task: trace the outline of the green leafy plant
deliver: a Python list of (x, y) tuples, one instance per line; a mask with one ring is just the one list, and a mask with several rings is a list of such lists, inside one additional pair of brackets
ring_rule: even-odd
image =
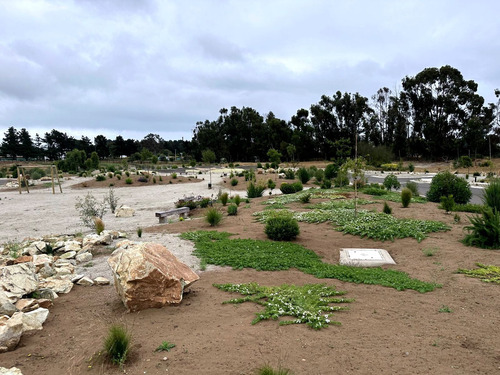
[(290, 215), (284, 213), (271, 217), (267, 219), (264, 231), (268, 238), (277, 241), (289, 241), (294, 239), (298, 236), (300, 232), (298, 222)]
[(265, 365), (257, 369), (257, 375), (293, 375), (293, 374), (289, 369), (285, 369), (280, 367), (277, 369), (275, 369), (269, 365)]
[(176, 174), (175, 172), (171, 174), (172, 179), (177, 179), (177, 172)]
[(411, 190), (413, 196), (419, 196), (418, 185), (416, 182), (411, 181), (406, 183), (406, 188), (410, 189), (410, 192)]
[(232, 178), (230, 182), (231, 186), (233, 186), (233, 187), (237, 185), (238, 184), (238, 180), (236, 178)]
[(114, 188), (110, 187), (108, 191), (108, 195), (105, 197), (105, 201), (109, 204), (110, 209), (112, 213), (115, 213), (115, 211), (118, 205), (119, 198), (115, 196), (115, 193)]
[(461, 204), (468, 203), (472, 195), (468, 182), (464, 179), (455, 175), (448, 171), (441, 172), (434, 176), (430, 185), (427, 195), (428, 200), (434, 202), (439, 202), (442, 196), (446, 196), (453, 195), (455, 202)]
[(490, 181), (489, 185), (485, 188), (483, 198), (482, 198), (484, 205), (488, 206), (500, 212), (500, 179), (495, 178)]
[(131, 336), (127, 329), (123, 325), (115, 324), (109, 328), (107, 336), (104, 341), (104, 351), (107, 355), (110, 361), (115, 364), (122, 366), (125, 362), (130, 349), (131, 340)]
[(225, 192), (220, 195), (220, 200), (223, 206), (226, 206), (229, 198), (229, 196), (227, 192)]
[(219, 289), (229, 292), (236, 292), (242, 294), (243, 298), (232, 299), (223, 303), (237, 304), (247, 302), (254, 302), (265, 307), (264, 311), (256, 313), (256, 317), (252, 322), (252, 324), (271, 319), (276, 320), (283, 316), (296, 317), (292, 320), (280, 320), (278, 325), (301, 324), (306, 324), (316, 330), (326, 327), (330, 324), (335, 324), (340, 325), (340, 322), (333, 322), (329, 319), (334, 311), (346, 310), (348, 308), (341, 306), (331, 306), (332, 303), (347, 303), (353, 300), (337, 297), (345, 294), (345, 292), (336, 291), (334, 287), (323, 285), (325, 284), (310, 284), (302, 286), (297, 286), (284, 284), (280, 286), (275, 286), (271, 287), (261, 286), (256, 283), (250, 283), (248, 284), (213, 284)]
[(299, 168), (299, 169), (296, 174), (299, 180), (304, 184), (305, 184), (309, 181), (311, 177), (309, 171), (305, 168)]
[(383, 183), (384, 187), (389, 191), (393, 188), (397, 190), (398, 189), (399, 189), (401, 185), (397, 178), (394, 174), (390, 174), (386, 176)]
[(207, 208), (211, 201), (210, 198), (204, 198), (200, 200), (199, 204), (201, 208)]
[(481, 248), (496, 249), (500, 249), (500, 211), (492, 210), (489, 206), (483, 209), (483, 210), (481, 215), (469, 217), (471, 225), (467, 226), (464, 229), (469, 232), (462, 241), (462, 242), (468, 246), (476, 246)]
[(309, 193), (305, 194), (304, 194), (300, 196), (300, 201), (305, 204), (305, 203), (309, 203), (310, 202), (311, 194)]
[(236, 195), (235, 195), (233, 199), (233, 203), (237, 206), (239, 206), (241, 202), (241, 198), (238, 194)]
[(97, 175), (96, 177), (96, 181), (104, 181), (106, 180), (106, 176), (104, 175)]
[(223, 214), (220, 212), (214, 207), (210, 207), (206, 210), (205, 214), (205, 218), (206, 222), (210, 224), (210, 226), (214, 226), (218, 225), (221, 222)]
[(18, 258), (21, 254), (21, 244), (17, 242), (15, 242), (11, 241), (13, 242), (8, 242), (8, 243), (4, 245), (5, 250), (6, 250), (11, 258)]
[(403, 188), (402, 192), (401, 190), (401, 201), (404, 208), (407, 208), (409, 205), (412, 197), (412, 193), (410, 189), (406, 188)]
[(383, 209), (383, 213), (389, 215), (393, 214), (392, 213), (392, 208), (387, 204), (388, 203), (384, 201)]
[(237, 215), (238, 206), (237, 208), (236, 204), (230, 204), (227, 209), (228, 214), (229, 216), (233, 216)]
[(439, 285), (410, 278), (406, 273), (392, 269), (385, 270), (379, 267), (371, 268), (363, 268), (334, 264), (323, 263), (316, 253), (295, 243), (287, 242), (279, 242), (245, 239), (229, 239), (230, 234), (225, 232), (209, 231), (196, 231), (181, 233), (181, 238), (194, 241), (196, 249), (193, 253), (207, 264), (223, 266), (230, 266), (236, 269), (250, 268), (267, 271), (284, 270), (294, 268), (319, 278), (332, 278), (348, 282), (380, 285), (394, 288), (398, 290), (412, 289), (423, 293), (434, 290)]
[(469, 270), (465, 269), (458, 269), (458, 273), (464, 274), (470, 277), (477, 278), (481, 279), (481, 281), (491, 283), (495, 283), (500, 284), (500, 267), (492, 265), (485, 265), (480, 263), (476, 263), (477, 269), (473, 269)]
[(132, 184), (133, 182), (134, 181), (130, 178), (126, 178), (125, 183), (128, 184)]
[(438, 311), (441, 313), (450, 313), (453, 311), (446, 305), (442, 305), (439, 309)]
[(442, 196), (441, 199), (441, 204), (440, 206), (448, 213), (454, 210), (455, 202), (452, 194), (447, 196)]
[(428, 247), (423, 249), (422, 250), (423, 254), (428, 257), (434, 256), (439, 249), (436, 247)]
[(461, 218), (459, 214), (457, 213), (455, 213), (454, 218), (454, 222), (457, 223), (457, 224), (461, 222)]
[(167, 351), (167, 352), (174, 348), (176, 345), (167, 341), (163, 341), (155, 350), (155, 352)]
[(247, 190), (247, 197), (249, 198), (253, 198), (262, 197), (263, 193), (265, 189), (265, 186), (261, 185), (257, 185), (252, 182), (251, 181), (248, 185)]

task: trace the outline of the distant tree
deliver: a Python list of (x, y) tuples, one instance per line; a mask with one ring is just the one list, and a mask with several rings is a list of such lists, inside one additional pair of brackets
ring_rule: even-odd
[(94, 139), (95, 150), (101, 159), (109, 157), (110, 153), (107, 138), (103, 135), (97, 135)]
[(19, 137), (19, 133), (12, 125), (4, 134), (3, 141), (1, 147), (2, 153), (6, 156), (10, 156), (14, 161), (20, 153)]
[(164, 146), (164, 142), (165, 142), (162, 137), (157, 134), (149, 133), (150, 134), (146, 135), (140, 143), (142, 147), (148, 149), (151, 153), (156, 154), (158, 154), (163, 150)]
[(216, 159), (216, 155), (215, 154), (212, 150), (208, 149), (207, 149), (202, 152), (202, 161), (207, 164), (212, 164), (214, 163)]
[(280, 153), (275, 149), (272, 148), (268, 150), (267, 155), (271, 163), (278, 165), (282, 162), (281, 161), (282, 154)]
[(36, 155), (36, 151), (33, 144), (33, 141), (28, 131), (24, 128), (22, 128), (19, 133), (19, 148), (21, 155), (22, 155), (27, 159), (31, 159), (35, 157)]

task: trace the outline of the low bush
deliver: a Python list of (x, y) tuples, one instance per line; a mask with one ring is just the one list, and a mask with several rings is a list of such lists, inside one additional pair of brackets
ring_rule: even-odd
[(348, 176), (346, 172), (339, 172), (334, 180), (335, 186), (338, 187), (348, 186), (349, 184), (349, 180)]
[(104, 231), (105, 227), (104, 223), (101, 218), (95, 217), (94, 220), (95, 230), (97, 235), (99, 235)]
[(406, 188), (407, 188), (411, 191), (413, 196), (419, 196), (418, 185), (416, 182), (413, 182), (411, 181), (406, 183)]
[(303, 186), (301, 182), (297, 181), (298, 182), (294, 182), (292, 185), (296, 193), (297, 192), (301, 191), (303, 190)]
[(305, 168), (299, 168), (299, 170), (297, 172), (297, 176), (300, 181), (304, 184), (305, 184), (309, 181), (311, 177), (309, 171)]
[(130, 178), (126, 178), (125, 183), (128, 184), (132, 184), (133, 182), (134, 181)]
[(295, 193), (295, 189), (293, 185), (293, 184), (286, 183), (282, 183), (280, 187), (281, 192), (284, 194), (293, 194)]
[(453, 195), (449, 194), (451, 195), (441, 197), (441, 207), (448, 213), (454, 210), (455, 203)]
[(482, 199), (484, 204), (490, 207), (494, 210), (500, 211), (500, 179), (494, 177), (484, 191), (484, 194)]
[(471, 225), (465, 227), (464, 229), (469, 232), (463, 240), (463, 243), (469, 246), (475, 246), (490, 249), (500, 249), (500, 212), (496, 210), (492, 210), (489, 206), (482, 210), (482, 215), (474, 216), (469, 218)]
[(205, 220), (211, 225), (209, 226), (214, 226), (218, 225), (221, 222), (223, 214), (220, 212), (216, 209), (217, 208), (211, 207), (206, 210), (205, 216)]
[(328, 180), (330, 180), (336, 177), (339, 169), (337, 165), (335, 164), (328, 164), (325, 169), (324, 174), (324, 178)]
[(226, 206), (229, 198), (229, 196), (227, 192), (225, 192), (220, 195), (220, 200), (223, 206)]
[(311, 195), (309, 192), (308, 194), (304, 194), (300, 196), (300, 201), (305, 204), (305, 203), (309, 203), (310, 201)]
[(266, 222), (265, 229), (265, 233), (267, 236), (269, 238), (276, 241), (289, 241), (295, 239), (299, 233), (299, 226), (297, 221), (290, 215), (281, 214), (269, 218)]
[(468, 182), (464, 179), (453, 174), (448, 171), (441, 172), (434, 176), (430, 185), (427, 195), (428, 200), (434, 202), (439, 202), (442, 196), (453, 195), (455, 202), (461, 204), (468, 203), (472, 195)]
[(110, 327), (106, 338), (104, 342), (104, 351), (111, 362), (115, 364), (122, 365), (125, 363), (130, 347), (131, 341), (131, 336), (125, 327), (121, 325), (115, 324)]
[(231, 179), (231, 186), (236, 186), (238, 184), (238, 180), (236, 178), (232, 178), (234, 179)]
[(114, 188), (110, 187), (108, 194), (105, 198), (105, 200), (109, 205), (111, 212), (114, 213), (118, 205), (119, 198), (115, 196), (115, 193)]
[(80, 219), (85, 226), (91, 229), (95, 230), (96, 228), (95, 218), (101, 219), (104, 215), (107, 209), (106, 207), (107, 205), (105, 200), (102, 202), (98, 202), (94, 196), (90, 193), (88, 193), (83, 200), (78, 196), (75, 207), (79, 212)]
[(332, 185), (332, 183), (330, 179), (324, 179), (320, 187), (322, 189), (330, 189)]
[(386, 190), (370, 186), (363, 189), (362, 192), (369, 195), (378, 196), (382, 196), (387, 194), (387, 192)]
[(235, 195), (233, 199), (233, 203), (237, 206), (239, 206), (241, 202), (241, 197), (239, 195)]
[(104, 175), (97, 175), (96, 177), (96, 181), (104, 181), (106, 180), (106, 176)]
[(177, 179), (177, 173), (172, 173), (171, 175), (172, 179)]
[(291, 180), (295, 179), (295, 174), (294, 170), (290, 169), (286, 169), (285, 171), (284, 169), (285, 177), (286, 179), (290, 179)]
[(402, 192), (401, 193), (401, 201), (404, 208), (407, 208), (411, 202), (412, 194), (411, 190), (407, 188), (403, 188)]
[(143, 183), (147, 183), (148, 181), (148, 180), (145, 176), (141, 176), (136, 180)]
[(390, 215), (392, 214), (392, 210), (390, 206), (389, 206), (387, 202), (384, 202), (383, 211), (383, 213)]
[(400, 188), (401, 185), (397, 178), (394, 174), (390, 174), (386, 176), (383, 183), (384, 187), (389, 191), (393, 188), (396, 190)]
[(211, 198), (203, 198), (200, 202), (199, 204), (201, 208), (205, 208), (209, 205), (211, 200), (209, 199)]
[(230, 204), (227, 209), (228, 214), (229, 216), (233, 216), (237, 215), (237, 208), (236, 204)]
[(261, 185), (257, 185), (252, 182), (251, 181), (248, 185), (247, 190), (247, 197), (249, 198), (253, 198), (262, 197), (263, 193), (265, 189), (265, 186)]

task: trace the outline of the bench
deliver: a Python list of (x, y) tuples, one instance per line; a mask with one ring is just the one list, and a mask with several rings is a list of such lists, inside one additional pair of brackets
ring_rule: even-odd
[(175, 215), (179, 215), (180, 217), (187, 218), (187, 216), (190, 210), (189, 207), (179, 207), (181, 208), (177, 208), (165, 211), (155, 213), (155, 216), (159, 218), (159, 223), (165, 223), (168, 216)]

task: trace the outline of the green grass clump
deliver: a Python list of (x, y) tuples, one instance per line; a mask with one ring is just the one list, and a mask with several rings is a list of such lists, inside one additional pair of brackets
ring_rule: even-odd
[(293, 375), (293, 373), (288, 369), (284, 369), (280, 367), (277, 369), (275, 369), (268, 365), (265, 365), (257, 369), (257, 375)]
[(248, 185), (247, 190), (247, 197), (250, 198), (255, 198), (262, 197), (264, 191), (266, 187), (263, 185), (257, 185), (252, 182), (251, 181)]
[(406, 188), (403, 188), (401, 194), (401, 201), (404, 208), (407, 208), (409, 205), (412, 197), (412, 193), (410, 189)]
[(267, 237), (273, 240), (278, 241), (289, 241), (294, 239), (298, 236), (300, 232), (298, 222), (291, 215), (287, 214), (284, 214), (271, 217), (266, 221), (265, 230)]
[(302, 286), (297, 286), (284, 284), (280, 286), (270, 286), (272, 287), (261, 286), (256, 283), (250, 283), (248, 284), (213, 284), (219, 289), (229, 292), (236, 292), (242, 294), (243, 298), (232, 299), (222, 303), (228, 303), (237, 304), (247, 302), (254, 302), (265, 307), (264, 311), (256, 313), (256, 317), (252, 322), (252, 324), (271, 319), (276, 320), (284, 316), (296, 318), (291, 320), (280, 320), (279, 325), (300, 324), (306, 324), (312, 328), (318, 330), (332, 324), (340, 325), (340, 323), (329, 319), (333, 311), (345, 310), (348, 308), (341, 306), (331, 306), (332, 303), (347, 303), (353, 300), (337, 297), (345, 294), (345, 292), (336, 291), (334, 287), (328, 286), (321, 284), (310, 284)]
[(384, 201), (383, 211), (381, 211), (385, 214), (390, 215), (392, 214), (392, 210), (390, 206), (388, 205), (386, 201)]
[(237, 206), (239, 206), (241, 202), (241, 198), (238, 194), (236, 195), (235, 195), (233, 199), (233, 203)]
[(220, 195), (220, 200), (223, 206), (226, 206), (229, 198), (229, 196), (227, 192), (225, 192)]
[(156, 352), (165, 351), (169, 351), (176, 346), (176, 345), (167, 341), (163, 341), (161, 345), (158, 346), (155, 350)]
[(216, 209), (217, 208), (211, 207), (209, 208), (208, 208), (205, 214), (205, 220), (211, 225), (209, 226), (214, 226), (218, 225), (221, 222), (223, 214), (220, 212)]
[(394, 288), (398, 290), (412, 289), (421, 292), (433, 291), (439, 285), (410, 278), (408, 274), (401, 271), (391, 270), (385, 270), (381, 268), (363, 268), (323, 263), (316, 253), (298, 244), (287, 242), (277, 242), (247, 239), (229, 239), (230, 233), (211, 231), (196, 231), (181, 234), (181, 238), (194, 241), (196, 250), (194, 254), (207, 264), (223, 266), (230, 266), (234, 269), (252, 268), (258, 270), (268, 271), (285, 270), (294, 268), (319, 278), (332, 278), (349, 282), (380, 285)]
[(237, 211), (238, 207), (237, 208), (236, 204), (230, 204), (227, 209), (227, 211), (229, 216), (233, 216), (237, 215)]
[[(451, 209), (450, 210), (450, 211), (455, 212), (460, 212), (477, 213), (481, 213), (484, 207), (483, 205), (477, 204), (468, 203), (466, 204), (459, 204), (455, 203)], [(445, 207), (441, 204), (437, 207), (440, 209), (445, 209)]]
[(130, 347), (131, 340), (131, 336), (123, 325), (115, 324), (109, 328), (108, 334), (104, 342), (104, 350), (108, 357), (111, 362), (119, 365), (123, 365), (126, 360)]
[(500, 249), (500, 213), (488, 207), (483, 209), (482, 214), (470, 217), (469, 218), (471, 225), (467, 226), (464, 229), (469, 232), (462, 241), (466, 246), (476, 246), (481, 248), (494, 249)]
[(126, 178), (125, 183), (128, 184), (132, 184), (133, 182), (131, 178)]
[(479, 268), (470, 270), (464, 269), (458, 269), (458, 273), (464, 274), (470, 277), (477, 278), (481, 279), (481, 281), (491, 283), (495, 283), (500, 284), (500, 267), (492, 265), (486, 265), (479, 263), (475, 263)]

